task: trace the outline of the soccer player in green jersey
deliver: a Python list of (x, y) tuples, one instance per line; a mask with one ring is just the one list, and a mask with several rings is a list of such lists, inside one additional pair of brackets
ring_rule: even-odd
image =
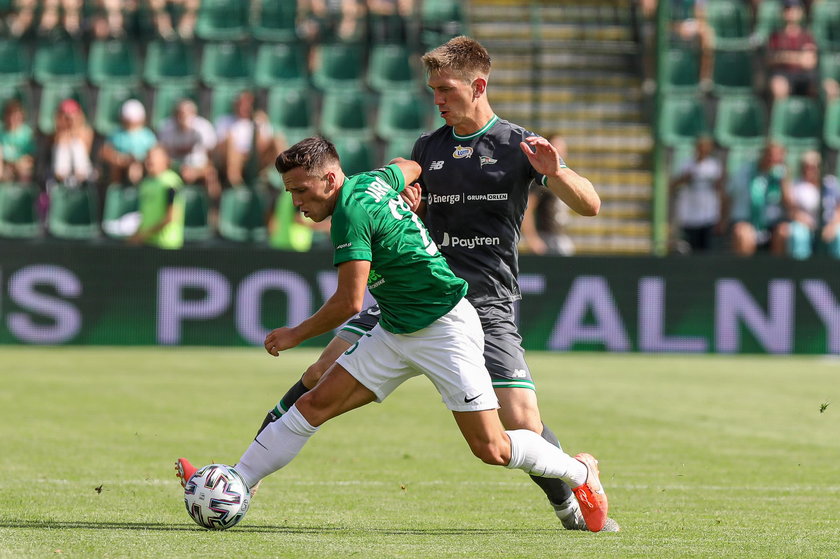
[[(331, 235), (338, 278), (336, 291), (315, 314), (297, 325), (274, 329), (265, 338), (265, 349), (273, 355), (336, 328), (362, 308), (366, 287), (380, 305), (380, 322), (341, 355), (316, 385), (277, 420), (269, 423), (248, 447), (235, 468), (250, 488), (291, 461), (322, 424), (334, 417), (374, 401), (382, 401), (405, 380), (420, 375), (428, 377), (436, 387), (473, 453), (485, 463), (519, 469), (535, 476), (561, 479), (574, 488), (577, 498), (592, 505), (584, 508), (584, 518), (590, 531), (601, 531), (607, 519), (607, 498), (598, 476), (597, 461), (585, 452), (573, 458), (529, 429), (505, 430), (498, 416), (498, 401), (484, 363), (484, 335), (478, 315), (466, 297), (468, 283), (454, 275), (426, 228), (398, 193), (420, 176), (420, 166), (414, 161), (398, 159), (383, 169), (345, 177), (333, 144), (322, 138), (307, 138), (278, 155), (276, 165), (296, 206), (316, 223), (332, 216)], [(185, 459), (179, 459), (180, 477), (188, 479), (194, 470)]]

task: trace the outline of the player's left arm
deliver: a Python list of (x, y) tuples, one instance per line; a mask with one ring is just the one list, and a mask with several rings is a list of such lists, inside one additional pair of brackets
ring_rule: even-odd
[(536, 171), (546, 177), (546, 186), (575, 212), (585, 216), (595, 216), (599, 213), (601, 201), (591, 182), (567, 167), (561, 165), (559, 154), (554, 146), (546, 139), (538, 136), (530, 136), (520, 143), (520, 147)]
[(366, 286), (370, 271), (370, 261), (364, 260), (349, 260), (338, 265), (338, 284), (335, 292), (315, 314), (293, 327), (284, 327), (273, 330), (266, 336), (264, 345), (267, 352), (277, 357), (280, 351), (294, 347), (306, 340), (337, 328), (351, 317), (362, 310)]

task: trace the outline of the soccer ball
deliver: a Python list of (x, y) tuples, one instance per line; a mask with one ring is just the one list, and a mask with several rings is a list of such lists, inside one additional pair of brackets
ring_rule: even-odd
[(186, 483), (184, 497), (187, 511), (191, 518), (202, 527), (215, 530), (223, 530), (234, 526), (243, 518), (249, 507), (250, 501), (250, 491), (241, 476), (232, 467), (221, 464), (212, 464), (200, 468)]

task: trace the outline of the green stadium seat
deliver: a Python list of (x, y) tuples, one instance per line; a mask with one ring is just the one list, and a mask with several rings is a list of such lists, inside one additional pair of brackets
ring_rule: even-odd
[(303, 46), (299, 43), (264, 43), (258, 48), (253, 79), (255, 84), (259, 87), (271, 88), (275, 86), (294, 87), (302, 88), (308, 86), (308, 74), (306, 56)]
[(119, 221), (129, 214), (138, 212), (139, 208), (138, 188), (134, 186), (125, 186), (118, 184), (112, 184), (107, 187), (105, 198), (102, 221), (102, 229), (108, 237), (116, 239), (124, 239), (134, 233), (125, 230), (118, 225)]
[(830, 0), (825, 0), (813, 3), (811, 18), (811, 28), (815, 39), (822, 54), (828, 52), (836, 52), (840, 51), (840, 3)]
[(665, 65), (666, 74), (663, 81), (663, 90), (667, 93), (694, 93), (699, 91), (699, 54), (696, 49), (675, 47), (668, 50), (666, 54)]
[(80, 85), (76, 85), (58, 82), (54, 84), (45, 84), (42, 90), (39, 104), (37, 122), (39, 131), (43, 134), (48, 135), (53, 133), (55, 122), (55, 113), (59, 103), (65, 99), (71, 98), (76, 100), (81, 106), (86, 115), (90, 118), (90, 105), (85, 89)]
[(151, 115), (149, 119), (149, 126), (155, 129), (159, 128), (163, 121), (171, 116), (178, 101), (184, 98), (192, 99), (198, 105), (200, 99), (199, 95), (199, 91), (197, 87), (187, 87), (179, 85), (164, 85), (157, 87), (154, 91), (154, 100), (152, 106)]
[(95, 131), (103, 136), (107, 136), (118, 129), (121, 123), (120, 111), (124, 102), (130, 99), (136, 99), (142, 102), (145, 108), (147, 104), (144, 92), (140, 89), (134, 87), (122, 85), (101, 86), (97, 92), (93, 126)]
[(67, 39), (58, 40), (39, 43), (34, 55), (32, 72), (33, 78), (40, 85), (53, 85), (59, 83), (82, 84), (86, 78), (87, 66), (81, 42)]
[(219, 234), (223, 239), (236, 242), (258, 242), (267, 240), (267, 231), (265, 219), (265, 206), (259, 195), (251, 188), (244, 186), (237, 186), (223, 191), (220, 204), (219, 227)]
[(753, 49), (717, 49), (714, 54), (713, 73), (713, 92), (719, 96), (723, 96), (737, 94), (748, 95), (753, 93), (754, 89), (753, 83), (754, 79), (753, 58)]
[(410, 51), (407, 46), (398, 44), (385, 44), (372, 46), (366, 80), (369, 87), (376, 92), (382, 92), (395, 89), (413, 89), (417, 84), (416, 74), (412, 66)]
[(134, 85), (139, 82), (140, 73), (138, 52), (129, 41), (125, 40), (108, 39), (91, 41), (88, 56), (88, 80), (97, 87), (116, 85)]
[(457, 0), (423, 0), (420, 11), (421, 42), (426, 49), (433, 48), (445, 42), (450, 38), (466, 33), (466, 20), (464, 10), (464, 2)]
[(383, 160), (382, 164), (386, 164), (394, 158), (399, 157), (410, 159), (413, 147), (417, 139), (404, 136), (391, 138), (386, 142)]
[(351, 137), (363, 140), (373, 140), (373, 131), (370, 124), (367, 96), (360, 89), (329, 90), (324, 94), (320, 130), (328, 138), (335, 140), (341, 137), (347, 138)]
[(39, 236), (41, 232), (36, 206), (38, 191), (33, 185), (14, 183), (0, 183), (0, 237), (11, 238), (34, 238)]
[(210, 206), (209, 197), (204, 187), (200, 185), (184, 185), (179, 192), (184, 204), (184, 240), (188, 243), (193, 243), (211, 240), (214, 234), (209, 218)]
[(376, 132), (380, 139), (389, 140), (396, 137), (407, 136), (415, 139), (422, 133), (428, 130), (431, 103), (430, 100), (412, 91), (391, 91), (383, 94), (380, 100), (378, 114), (375, 126)]
[(269, 90), (267, 100), (267, 113), (272, 126), (283, 134), (289, 145), (315, 134), (315, 128), (312, 104), (312, 91), (305, 89), (276, 87)]
[(714, 136), (717, 142), (725, 148), (746, 147), (759, 148), (766, 143), (767, 127), (767, 110), (763, 101), (753, 96), (736, 96), (734, 97), (725, 97), (720, 100), (717, 107), (714, 131)]
[(840, 98), (831, 102), (827, 108), (825, 114), (825, 121), (823, 138), (826, 145), (833, 150), (840, 150)]
[(151, 85), (155, 86), (168, 85), (192, 85), (197, 81), (198, 73), (196, 50), (191, 43), (177, 40), (155, 40), (148, 44), (144, 65), (144, 80)]
[(218, 43), (209, 43), (204, 46), (200, 69), (200, 76), (204, 84), (211, 88), (219, 85), (236, 85), (245, 86), (252, 83), (253, 75), (253, 56), (242, 44), (230, 42), (222, 42)]
[(20, 40), (9, 38), (0, 39), (0, 83), (7, 87), (22, 85), (29, 79), (31, 72), (31, 62), (27, 50)]
[(249, 29), (249, 2), (237, 0), (202, 0), (198, 13), (195, 29), (196, 36), (205, 41), (232, 41), (246, 39)]
[(806, 97), (794, 97), (776, 100), (771, 110), (769, 135), (772, 139), (781, 143), (787, 148), (802, 147), (818, 148), (822, 137), (823, 127), (822, 119), (823, 115), (816, 100)]
[[(825, 80), (833, 80), (839, 84), (840, 84), (840, 53), (821, 53), (819, 57), (819, 69), (820, 83), (824, 84)], [(825, 97), (825, 90), (820, 86), (820, 92), (821, 98)]]
[(270, 42), (288, 42), (297, 40), (296, 26), (298, 13), (297, 0), (253, 0), (254, 8), (251, 26), (251, 33), (256, 40)]
[(240, 93), (241, 93), (249, 88), (236, 85), (220, 85), (210, 89), (210, 109), (209, 114), (206, 118), (213, 123), (220, 117), (226, 114), (231, 114), (234, 101)]
[(660, 137), (665, 145), (672, 148), (685, 143), (693, 144), (698, 136), (708, 132), (708, 128), (704, 105), (701, 100), (695, 97), (675, 96), (667, 96), (663, 102), (658, 125)]
[(47, 227), (51, 235), (57, 238), (66, 239), (88, 240), (97, 238), (99, 234), (99, 221), (97, 217), (98, 200), (94, 188), (89, 186), (75, 187), (70, 187), (58, 185), (53, 187), (49, 192), (50, 202), (47, 219)]
[(317, 49), (319, 61), (318, 67), (312, 73), (313, 84), (322, 91), (338, 88), (361, 87), (364, 75), (365, 53), (364, 46), (357, 44), (332, 43), (320, 45)]
[(366, 141), (356, 138), (352, 138), (340, 137), (335, 142), (336, 149), (339, 155), (342, 168), (348, 176), (358, 173), (368, 171), (376, 167), (374, 155), (374, 149), (371, 142)]
[(765, 44), (769, 37), (774, 32), (783, 26), (782, 9), (782, 2), (779, 0), (763, 0), (757, 5), (756, 21), (754, 29), (754, 42), (757, 44)]
[(748, 6), (740, 0), (709, 0), (706, 7), (706, 14), (707, 20), (714, 33), (715, 48), (722, 50), (734, 48), (739, 49), (749, 47), (753, 26)]

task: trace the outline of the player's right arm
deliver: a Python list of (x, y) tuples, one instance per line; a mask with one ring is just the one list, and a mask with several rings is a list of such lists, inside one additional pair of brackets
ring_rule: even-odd
[(364, 260), (349, 260), (338, 265), (338, 285), (335, 292), (316, 313), (296, 326), (292, 327), (284, 327), (273, 330), (267, 336), (264, 343), (266, 351), (272, 355), (278, 356), (280, 351), (294, 347), (308, 339), (333, 330), (342, 324), (351, 317), (362, 310), (366, 286), (370, 271), (370, 261)]

